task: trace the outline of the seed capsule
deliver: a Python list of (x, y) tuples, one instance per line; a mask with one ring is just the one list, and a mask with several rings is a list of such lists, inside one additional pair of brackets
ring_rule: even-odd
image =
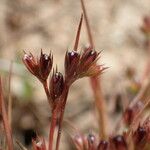
[(95, 76), (102, 72), (104, 69), (105, 68), (100, 65), (96, 65), (96, 61), (98, 60), (98, 57), (100, 53), (98, 53), (94, 50), (89, 47), (90, 48), (85, 49), (80, 59), (80, 61), (79, 65), (78, 70), (80, 77), (89, 76)]
[(26, 54), (25, 52), (23, 59), (22, 59), (24, 63), (27, 68), (33, 75), (38, 76), (39, 75), (38, 72), (38, 65), (34, 57), (30, 52), (30, 54)]
[(145, 146), (146, 142), (147, 133), (145, 128), (139, 126), (137, 130), (135, 132), (133, 136), (135, 147), (137, 150), (141, 149)]
[(101, 141), (98, 146), (97, 150), (107, 150), (108, 148), (108, 142), (106, 141)]
[(50, 82), (50, 90), (51, 98), (54, 100), (58, 98), (62, 93), (64, 86), (64, 82), (63, 75), (59, 72), (54, 73), (54, 71)]
[(137, 143), (143, 140), (146, 134), (146, 130), (144, 128), (140, 127), (137, 129), (137, 136), (136, 137), (137, 141), (136, 139)]
[(92, 64), (93, 64), (97, 57), (98, 57), (98, 55), (100, 54), (95, 51), (91, 49), (87, 49), (89, 50), (85, 50), (81, 58), (81, 64), (86, 68), (87, 68)]
[(87, 140), (88, 140), (88, 144), (89, 150), (94, 150), (96, 147), (96, 139), (94, 135), (93, 134), (89, 134)]
[(50, 55), (44, 54), (43, 53), (41, 50), (40, 63), (39, 61), (40, 65), (39, 63), (40, 69), (40, 74), (42, 79), (45, 80), (46, 80), (52, 68), (53, 60), (51, 53)]
[(116, 150), (127, 150), (127, 145), (125, 140), (123, 136), (119, 135), (115, 137), (112, 139), (112, 141)]
[(43, 54), (42, 49), (41, 52), (40, 59), (35, 59), (33, 55), (31, 54), (33, 53), (26, 54), (26, 53), (24, 54), (23, 61), (28, 70), (34, 75), (42, 82), (43, 82), (47, 79), (52, 67), (53, 61), (52, 55)]
[(65, 63), (65, 73), (66, 77), (71, 77), (75, 75), (78, 65), (80, 57), (80, 56), (76, 51), (72, 51), (70, 52), (66, 52)]

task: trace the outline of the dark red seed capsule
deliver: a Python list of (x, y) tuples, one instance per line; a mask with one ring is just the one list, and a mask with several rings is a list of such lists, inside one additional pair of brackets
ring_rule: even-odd
[(96, 139), (94, 135), (93, 134), (89, 134), (87, 138), (88, 141), (88, 145), (89, 149), (93, 150), (94, 149), (96, 148)]
[(98, 146), (97, 150), (107, 150), (108, 148), (108, 142), (106, 141), (101, 141)]
[(86, 72), (91, 66), (92, 65), (93, 65), (97, 58), (99, 54), (99, 53), (96, 52), (96, 51), (89, 49), (83, 53), (81, 58), (80, 61), (80, 70), (83, 70), (81, 71)]
[(57, 73), (53, 73), (50, 83), (50, 90), (51, 96), (53, 100), (57, 99), (62, 93), (64, 86), (64, 82), (63, 75), (59, 72), (55, 72)]
[(87, 51), (85, 48), (83, 55), (82, 53), (81, 61), (84, 62), (88, 61), (92, 62), (97, 58), (98, 54), (95, 50), (91, 49), (87, 49)]
[(97, 56), (97, 52), (93, 50), (91, 51), (88, 53), (87, 52), (87, 57), (86, 55), (87, 59), (91, 59), (91, 61), (94, 61), (95, 60)]
[(40, 74), (42, 79), (46, 80), (52, 68), (53, 61), (52, 58), (51, 53), (50, 55), (44, 54), (43, 54), (41, 50), (40, 63)]
[(24, 63), (27, 68), (33, 75), (38, 76), (38, 65), (36, 61), (35, 60), (35, 59), (31, 53), (30, 54), (26, 54), (25, 52), (23, 59), (22, 59)]
[(124, 114), (124, 120), (127, 125), (130, 125), (132, 122), (134, 118), (134, 112), (132, 108), (127, 108)]
[(127, 145), (125, 140), (123, 136), (119, 135), (115, 137), (112, 139), (112, 141), (116, 149), (117, 150), (126, 150), (127, 149)]
[(70, 76), (74, 75), (74, 73), (75, 73), (79, 62), (80, 56), (76, 51), (69, 51), (71, 52), (66, 52), (65, 63), (65, 73), (67, 77)]
[(140, 143), (145, 137), (146, 136), (146, 132), (145, 128), (141, 127), (138, 127), (138, 128), (134, 135), (135, 143), (136, 144)]

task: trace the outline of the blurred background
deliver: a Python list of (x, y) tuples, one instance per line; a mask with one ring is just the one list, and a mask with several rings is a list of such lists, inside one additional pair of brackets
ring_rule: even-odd
[[(79, 0), (0, 0), (0, 70), (4, 85), (5, 96), (5, 100), (8, 100), (9, 96), (7, 93), (9, 92), (9, 74), (12, 63), (11, 89), (11, 96), (13, 104), (12, 111), (12, 125), (14, 137), (17, 140), (27, 147), (30, 147), (32, 137), (35, 137), (36, 133), (41, 136), (48, 137), (50, 118), (50, 111), (43, 88), (37, 79), (30, 74), (24, 66), (22, 62), (23, 51), (30, 52), (37, 56), (39, 56), (41, 48), (46, 53), (52, 52), (54, 56), (54, 66), (58, 65), (58, 70), (63, 73), (64, 71), (64, 58), (66, 50), (72, 50), (79, 21), (82, 12), (80, 2)], [(114, 124), (110, 126), (115, 126), (118, 117), (123, 110), (122, 102), (127, 96), (129, 101), (133, 98), (138, 90), (138, 82), (143, 74), (149, 55), (148, 56), (145, 46), (145, 37), (140, 28), (142, 25), (144, 16), (150, 15), (150, 0), (143, 0), (139, 1), (135, 0), (86, 0), (85, 2), (93, 34), (96, 50), (99, 51), (103, 50), (99, 62), (110, 68), (101, 75), (103, 93), (107, 102), (108, 115), (109, 114), (113, 115)], [(86, 134), (90, 132), (97, 133), (98, 129), (96, 114), (94, 110), (93, 98), (88, 79), (82, 79), (75, 83), (72, 87), (69, 94), (65, 115), (64, 125), (60, 149), (65, 150), (73, 149), (72, 142), (70, 137), (73, 135), (69, 129), (70, 127), (68, 120), (80, 131)], [(81, 50), (83, 46), (88, 45), (88, 40), (86, 32), (85, 23), (83, 23), (79, 50)], [(108, 131), (113, 130), (108, 126)], [(1, 141), (3, 141), (3, 137), (1, 135)], [(15, 149), (19, 149), (17, 144)], [(2, 128), (0, 133), (3, 133)], [(132, 79), (128, 77), (131, 75)]]

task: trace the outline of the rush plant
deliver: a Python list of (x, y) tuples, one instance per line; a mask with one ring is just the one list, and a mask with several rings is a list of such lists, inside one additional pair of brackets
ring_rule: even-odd
[[(58, 71), (57, 67), (53, 68), (52, 75), (48, 81), (48, 77), (52, 69), (53, 59), (53, 57), (51, 53), (48, 55), (43, 53), (42, 49), (41, 51), (41, 55), (37, 60), (31, 53), (27, 54), (26, 51), (23, 58), (23, 61), (26, 67), (42, 84), (45, 90), (49, 104), (50, 104), (52, 116), (50, 128), (49, 139), (49, 150), (53, 150), (53, 138), (56, 126), (56, 122), (58, 122), (58, 129), (56, 146), (56, 150), (60, 149), (59, 148), (59, 143), (60, 139), (62, 122), (64, 114), (66, 104), (69, 90), (72, 84), (79, 79), (85, 77), (91, 77), (99, 75), (105, 68), (101, 65), (97, 65), (96, 63), (99, 58), (100, 52), (98, 52), (91, 47), (85, 48), (80, 52), (82, 53), (78, 52), (78, 45), (80, 34), (81, 27), (82, 25), (83, 16), (82, 14), (80, 21), (75, 42), (74, 49), (66, 52), (64, 64), (65, 71), (65, 75), (64, 75)], [(36, 144), (34, 144), (34, 147), (36, 147)]]

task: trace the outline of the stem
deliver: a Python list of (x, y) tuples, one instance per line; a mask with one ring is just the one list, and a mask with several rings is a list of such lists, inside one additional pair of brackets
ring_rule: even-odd
[(87, 34), (88, 34), (89, 41), (91, 48), (94, 48), (94, 44), (92, 36), (92, 34), (89, 23), (86, 10), (84, 2), (84, 0), (80, 0), (81, 2), (81, 4), (84, 16), (87, 30)]
[(27, 150), (17, 139), (16, 142), (17, 144), (21, 150)]
[(53, 150), (53, 141), (54, 133), (56, 125), (57, 119), (57, 111), (55, 110), (53, 111), (52, 112), (52, 116), (50, 129), (49, 138), (49, 149), (47, 150)]
[(56, 150), (59, 150), (59, 146), (61, 135), (62, 128), (62, 124), (64, 113), (65, 107), (61, 109), (61, 112), (59, 122), (57, 135), (56, 148)]
[(83, 14), (81, 14), (80, 22), (78, 28), (77, 32), (74, 46), (74, 50), (77, 51), (78, 47), (78, 45), (80, 37), (81, 28), (82, 26)]
[(13, 67), (13, 63), (12, 60), (10, 64), (9, 75), (9, 81), (8, 94), (8, 115), (9, 123), (11, 126), (12, 118), (12, 114), (11, 116), (12, 112), (12, 103), (11, 90), (11, 83), (12, 71)]
[[(94, 76), (96, 77), (90, 77), (90, 80), (94, 95), (95, 100), (95, 104), (97, 108), (99, 116), (99, 125), (100, 129), (99, 134), (102, 139), (106, 139), (106, 116), (107, 118), (106, 113), (105, 101), (102, 93), (100, 82), (100, 80), (98, 76)], [(91, 49), (92, 48), (94, 48), (94, 43), (93, 41), (91, 29), (89, 23), (87, 14), (84, 2), (84, 0), (80, 0), (81, 2), (81, 4), (85, 20), (87, 31), (88, 36)]]
[(2, 87), (1, 78), (0, 79), (0, 111), (2, 115), (3, 123), (5, 131), (7, 142), (8, 146), (8, 150), (13, 150), (13, 144), (12, 133), (11, 128), (9, 124), (8, 117), (5, 106), (3, 95), (2, 91)]
[(59, 121), (58, 129), (57, 136), (56, 146), (56, 150), (59, 150), (59, 146), (61, 135), (62, 125), (64, 114), (64, 112), (67, 100), (69, 89), (69, 88), (67, 85), (65, 91), (64, 89), (64, 93), (63, 96), (64, 94), (63, 98), (64, 96), (63, 102), (61, 108), (60, 116)]
[(91, 77), (90, 80), (93, 92), (94, 93), (95, 105), (97, 108), (97, 109), (99, 116), (99, 134), (102, 139), (106, 139), (106, 119), (105, 102), (102, 95), (101, 87), (99, 82), (100, 82), (99, 78), (97, 77)]
[(51, 108), (53, 108), (53, 105), (51, 100), (49, 91), (47, 81), (43, 82), (42, 83), (47, 97), (48, 103), (49, 103)]

